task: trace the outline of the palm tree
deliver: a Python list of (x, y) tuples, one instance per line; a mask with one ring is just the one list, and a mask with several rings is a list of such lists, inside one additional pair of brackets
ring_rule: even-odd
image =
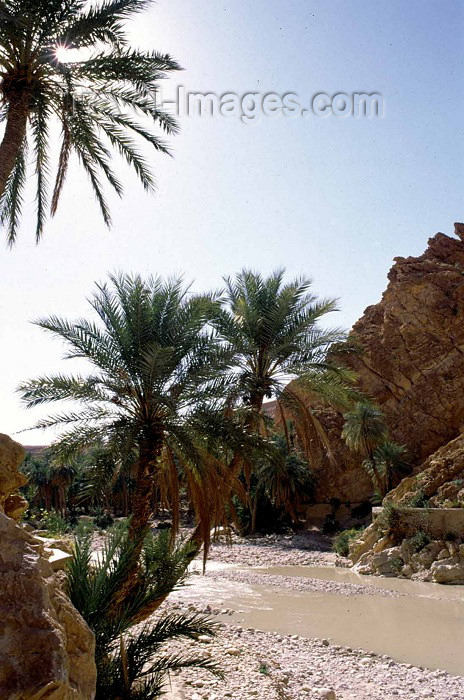
[(387, 438), (388, 433), (383, 414), (381, 410), (371, 403), (364, 401), (356, 404), (355, 408), (343, 416), (345, 421), (343, 429), (342, 435), (348, 447), (354, 451), (359, 452), (362, 456), (366, 458), (370, 457), (378, 446), (384, 442)]
[(131, 568), (135, 545), (127, 535), (127, 527), (124, 523), (111, 532), (96, 560), (92, 558), (91, 535), (78, 535), (72, 559), (67, 570), (66, 587), (70, 599), (95, 634), (95, 658), (97, 669), (97, 700), (150, 700), (161, 695), (169, 672), (183, 668), (198, 667), (222, 676), (214, 662), (207, 656), (188, 656), (168, 652), (164, 647), (171, 639), (182, 638), (196, 639), (199, 634), (215, 635), (215, 628), (206, 617), (197, 614), (157, 613), (157, 617), (131, 633), (135, 625), (157, 611), (172, 590), (184, 582), (192, 553), (191, 545), (183, 543), (170, 544), (169, 531), (164, 531), (156, 537), (150, 534), (144, 539), (139, 557), (139, 580), (137, 588), (129, 598), (119, 601), (117, 595)]
[(112, 457), (100, 455), (107, 484), (116, 465), (130, 465), (136, 481), (130, 532), (134, 539), (146, 530), (153, 508), (153, 489), (158, 481), (169, 482), (176, 526), (178, 522), (179, 496), (179, 472), (181, 472), (197, 516), (196, 541), (204, 543), (206, 555), (211, 525), (224, 522), (229, 495), (240, 486), (219, 456), (225, 445), (236, 451), (252, 449), (258, 441), (245, 435), (238, 419), (224, 415), (224, 399), (234, 379), (230, 372), (233, 355), (229, 347), (220, 341), (208, 325), (212, 306), (211, 297), (192, 295), (180, 280), (163, 281), (160, 277), (144, 281), (138, 276), (110, 276), (110, 284), (99, 285), (90, 302), (99, 319), (99, 324), (83, 319), (73, 322), (54, 317), (37, 321), (37, 325), (64, 340), (68, 347), (68, 358), (82, 357), (89, 361), (93, 371), (88, 374), (44, 376), (20, 385), (19, 390), (27, 407), (63, 400), (78, 401), (82, 409), (61, 413), (39, 421), (36, 427), (64, 426), (65, 430), (53, 446), (54, 454), (66, 462), (93, 445), (103, 446)]
[(376, 448), (370, 457), (363, 461), (363, 465), (366, 470), (373, 480), (374, 484), (382, 498), (405, 476), (410, 472), (410, 464), (407, 458), (407, 452), (405, 446), (400, 445), (390, 440), (386, 440)]
[(281, 509), (290, 515), (293, 525), (297, 524), (299, 519), (297, 510), (299, 506), (310, 498), (314, 487), (314, 477), (307, 461), (302, 457), (297, 448), (288, 445), (284, 436), (276, 434), (273, 438), (276, 448), (281, 454), (281, 460), (264, 458), (258, 461), (254, 474), (255, 487), (252, 500), (251, 523), (251, 532), (256, 532), (258, 509), (258, 504), (263, 496), (268, 499), (276, 508)]
[(352, 373), (339, 367), (329, 353), (345, 339), (345, 333), (338, 329), (322, 329), (318, 323), (325, 315), (336, 310), (336, 301), (332, 299), (318, 300), (310, 291), (311, 279), (302, 278), (283, 284), (284, 270), (279, 270), (265, 278), (255, 271), (244, 270), (234, 278), (225, 278), (226, 289), (221, 305), (217, 308), (214, 324), (220, 334), (235, 348), (238, 359), (238, 383), (235, 401), (242, 404), (245, 416), (244, 421), (249, 431), (266, 431), (266, 417), (262, 411), (264, 400), (274, 398), (276, 402), (276, 418), (286, 433), (287, 420), (291, 419), (307, 456), (314, 463), (324, 451), (330, 452), (330, 446), (320, 421), (311, 406), (326, 404), (346, 409), (351, 403), (351, 391)]
[(358, 402), (354, 409), (344, 415), (345, 423), (341, 434), (350, 449), (360, 454), (364, 459), (362, 465), (371, 478), (376, 491), (381, 498), (393, 487), (395, 480), (407, 474), (410, 467), (407, 460), (405, 447), (389, 440), (388, 431), (382, 411), (376, 406), (367, 401)]
[[(150, 5), (150, 0), (107, 0), (90, 5), (84, 0), (1, 0), (0, 5), (0, 121), (6, 121), (0, 149), (0, 221), (7, 226), (9, 245), (13, 244), (16, 237), (22, 208), (28, 156), (32, 156), (36, 182), (37, 219), (36, 239), (41, 237), (47, 212), (55, 213), (66, 176), (71, 152), (76, 154), (89, 179), (105, 222), (110, 225), (110, 214), (103, 190), (102, 175), (120, 196), (124, 190), (111, 166), (111, 147), (120, 154), (135, 171), (146, 190), (153, 190), (155, 182), (147, 161), (138, 149), (137, 136), (158, 151), (168, 153), (167, 145), (152, 130), (149, 124), (157, 125), (168, 134), (176, 131), (176, 121), (157, 106), (155, 94), (158, 80), (180, 67), (170, 56), (131, 48), (123, 23)], [(55, 124), (61, 127), (60, 153), (51, 199), (49, 198), (50, 154)], [(66, 50), (71, 60), (62, 60)]]

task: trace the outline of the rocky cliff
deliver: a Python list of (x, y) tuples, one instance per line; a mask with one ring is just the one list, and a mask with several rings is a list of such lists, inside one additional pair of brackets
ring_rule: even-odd
[(393, 439), (408, 446), (415, 464), (419, 464), (437, 449), (457, 436), (464, 427), (464, 224), (455, 224), (456, 239), (439, 233), (429, 240), (427, 249), (421, 257), (397, 258), (388, 276), (389, 283), (380, 303), (367, 308), (363, 316), (353, 327), (352, 333), (365, 349), (363, 355), (351, 361), (359, 375), (361, 389), (373, 398), (383, 409)]
[[(385, 414), (392, 440), (407, 446), (415, 469), (433, 452), (458, 436), (464, 430), (464, 224), (455, 224), (455, 238), (439, 232), (429, 240), (427, 250), (419, 257), (397, 258), (388, 275), (389, 282), (380, 302), (367, 308), (362, 317), (353, 327), (352, 334), (364, 350), (363, 354), (350, 359), (350, 365), (358, 372), (360, 389), (377, 402)], [(342, 417), (334, 415), (324, 421), (338, 458), (336, 465), (324, 464), (321, 468), (317, 498), (323, 500), (336, 497), (343, 501), (361, 501), (371, 494), (370, 483), (359, 466), (359, 459), (347, 451), (339, 437)]]
[(12, 516), (11, 506), (15, 515), (21, 514), (25, 503), (16, 493), (13, 506), (10, 493), (24, 483), (24, 478), (17, 470), (24, 457), (24, 449), (5, 435), (0, 435), (0, 697), (14, 700), (47, 698), (47, 700), (92, 700), (95, 695), (96, 673), (94, 658), (94, 639), (91, 631), (63, 592), (49, 562), (43, 555), (42, 544), (17, 524)]

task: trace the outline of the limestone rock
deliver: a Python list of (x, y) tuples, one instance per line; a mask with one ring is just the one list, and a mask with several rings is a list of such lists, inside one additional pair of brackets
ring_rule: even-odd
[(349, 545), (349, 556), (355, 564), (362, 556), (365, 553), (371, 549), (381, 536), (378, 530), (372, 524), (363, 532), (362, 537), (352, 541)]
[[(401, 482), (398, 487), (389, 493), (385, 500), (406, 506), (419, 491), (429, 500), (429, 505), (437, 507), (441, 506), (446, 507), (446, 502), (452, 493), (457, 497), (464, 485), (464, 434), (461, 434), (444, 446), (440, 448), (421, 465), (419, 473), (412, 477), (408, 477)], [(459, 500), (455, 504), (460, 505)]]
[(92, 700), (95, 695), (96, 675), (93, 634), (62, 590), (49, 562), (43, 555), (44, 545), (23, 528), (18, 526), (12, 518), (19, 518), (27, 504), (17, 491), (28, 479), (17, 470), (26, 455), (23, 447), (6, 436), (0, 434), (0, 697), (12, 700)]
[(462, 560), (455, 562), (447, 560), (435, 561), (430, 567), (431, 580), (438, 583), (447, 584), (464, 584), (464, 560)]
[(27, 483), (27, 477), (19, 472), (19, 467), (24, 459), (25, 455), (25, 450), (20, 444), (14, 441), (8, 435), (0, 434), (0, 512), (4, 512), (11, 517), (18, 519), (27, 507), (27, 503), (16, 490)]
[(312, 692), (315, 698), (319, 700), (337, 700), (335, 692), (333, 689), (320, 687), (321, 688), (312, 688)]
[(5, 500), (3, 505), (5, 514), (9, 517), (18, 522), (23, 514), (27, 509), (29, 504), (22, 496), (19, 491), (15, 491), (9, 496)]
[(28, 532), (16, 525), (12, 519), (0, 513), (0, 697), (18, 700), (26, 697), (31, 700), (46, 698), (50, 700), (91, 700), (95, 694), (96, 672), (94, 660), (94, 641), (92, 633), (60, 587), (47, 560), (41, 554), (41, 545)]

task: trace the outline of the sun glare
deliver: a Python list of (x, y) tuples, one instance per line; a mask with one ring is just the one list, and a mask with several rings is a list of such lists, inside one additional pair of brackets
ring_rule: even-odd
[(65, 63), (70, 60), (71, 60), (70, 55), (70, 51), (65, 45), (61, 45), (56, 48), (55, 53), (56, 59), (61, 63)]

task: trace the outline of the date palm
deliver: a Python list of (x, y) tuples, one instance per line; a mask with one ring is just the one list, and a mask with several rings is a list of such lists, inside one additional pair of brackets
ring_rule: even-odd
[(389, 440), (388, 430), (383, 413), (378, 407), (368, 401), (363, 401), (356, 404), (354, 408), (344, 416), (345, 420), (342, 435), (348, 447), (352, 450), (359, 453), (364, 459), (362, 465), (371, 478), (378, 497), (383, 498), (399, 479), (406, 475), (410, 471), (405, 447)]
[(39, 326), (64, 340), (68, 348), (67, 358), (85, 358), (92, 365), (89, 374), (44, 376), (21, 385), (20, 390), (26, 406), (31, 407), (50, 402), (70, 400), (81, 404), (79, 409), (61, 413), (39, 421), (37, 427), (64, 426), (64, 431), (53, 446), (54, 454), (68, 460), (94, 444), (106, 449), (113, 458), (100, 460), (105, 469), (113, 470), (113, 465), (130, 465), (135, 479), (135, 487), (130, 533), (135, 538), (146, 529), (153, 509), (153, 492), (155, 484), (169, 482), (175, 511), (179, 504), (180, 473), (197, 515), (197, 541), (208, 545), (210, 528), (223, 520), (231, 491), (238, 486), (223, 460), (218, 458), (225, 445), (230, 450), (248, 449), (252, 446), (236, 418), (224, 416), (224, 399), (234, 378), (229, 369), (234, 358), (229, 347), (220, 341), (208, 325), (212, 304), (210, 297), (192, 295), (180, 280), (163, 281), (160, 277), (143, 280), (137, 276), (111, 276), (109, 284), (100, 285), (90, 302), (99, 319), (98, 324), (84, 319), (73, 322), (54, 317), (37, 321)]
[[(124, 188), (112, 167), (112, 150), (120, 154), (135, 171), (146, 190), (153, 190), (155, 182), (150, 168), (137, 143), (145, 142), (158, 151), (168, 152), (167, 144), (152, 130), (155, 125), (168, 134), (176, 131), (175, 120), (157, 107), (155, 94), (157, 81), (180, 67), (170, 56), (132, 48), (123, 24), (149, 5), (149, 0), (104, 0), (90, 5), (84, 0), (0, 0), (0, 120), (6, 123), (0, 147), (0, 222), (6, 226), (9, 245), (14, 244), (20, 220), (29, 158), (36, 180), (37, 240), (41, 237), (47, 213), (55, 214), (66, 175), (71, 154), (76, 154), (88, 177), (105, 221), (109, 225), (110, 213), (104, 192), (103, 179), (121, 196)], [(51, 189), (51, 151), (55, 146), (54, 130), (61, 126), (58, 166)], [(65, 50), (75, 50), (68, 55), (76, 60), (62, 61)]]
[(250, 431), (260, 431), (266, 422), (262, 410), (265, 399), (276, 399), (276, 418), (286, 433), (287, 420), (292, 420), (301, 443), (308, 457), (314, 462), (324, 450), (330, 452), (330, 444), (312, 405), (323, 404), (346, 408), (350, 405), (352, 375), (330, 359), (329, 352), (345, 339), (345, 333), (338, 329), (324, 329), (318, 324), (325, 315), (336, 310), (336, 301), (332, 299), (318, 300), (310, 290), (311, 280), (303, 277), (284, 284), (284, 270), (279, 270), (265, 278), (255, 271), (244, 270), (234, 278), (225, 278), (226, 287), (222, 305), (217, 310), (214, 323), (220, 335), (236, 349), (238, 360), (238, 385), (236, 399), (244, 408), (244, 423)]

